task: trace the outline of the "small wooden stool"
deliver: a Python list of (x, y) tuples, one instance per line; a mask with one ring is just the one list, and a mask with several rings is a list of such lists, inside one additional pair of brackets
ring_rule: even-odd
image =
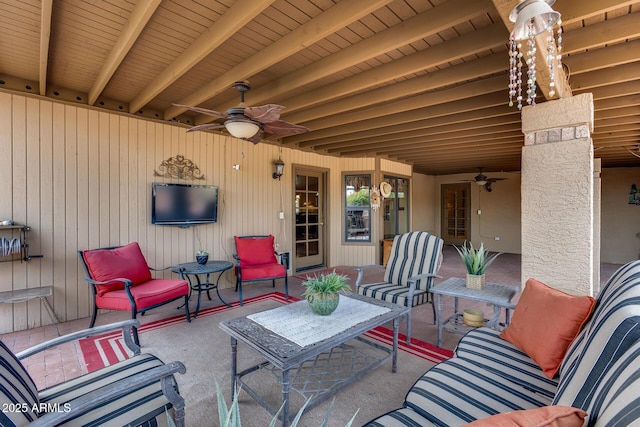
[(44, 287), (21, 289), (17, 290), (0, 292), (0, 303), (12, 303), (24, 302), (32, 299), (39, 298), (43, 303), (56, 329), (58, 336), (61, 336), (58, 327), (58, 321), (54, 311), (46, 297), (53, 295), (53, 286), (44, 286)]

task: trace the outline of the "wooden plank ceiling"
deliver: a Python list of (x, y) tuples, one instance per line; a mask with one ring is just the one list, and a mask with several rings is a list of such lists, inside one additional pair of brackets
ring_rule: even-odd
[[(223, 112), (240, 101), (232, 82), (249, 79), (253, 89), (246, 94), (246, 105), (280, 104), (286, 106), (282, 119), (311, 128), (308, 133), (283, 138), (265, 134), (263, 142), (338, 156), (379, 156), (414, 164), (414, 171), (431, 174), (475, 172), (480, 165), (487, 171), (519, 171), (522, 140), (519, 110), (507, 106), (508, 60), (506, 47), (510, 28), (506, 15), (518, 0), (48, 0), (0, 0), (0, 88), (189, 125), (208, 123), (212, 118), (175, 107), (174, 103), (194, 105)], [(595, 100), (594, 156), (602, 159), (603, 167), (640, 166), (640, 0), (558, 0), (553, 7), (562, 14), (564, 34), (564, 62), (570, 93), (592, 92)]]

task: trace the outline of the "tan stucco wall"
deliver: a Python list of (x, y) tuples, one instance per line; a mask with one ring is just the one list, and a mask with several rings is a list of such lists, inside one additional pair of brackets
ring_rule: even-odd
[[(640, 207), (629, 205), (627, 201), (631, 184), (636, 183), (640, 188), (640, 167), (606, 168), (602, 170), (600, 219), (601, 225), (601, 262), (622, 264), (640, 257), (640, 239), (636, 235), (640, 230)], [(507, 177), (508, 181), (501, 181), (494, 185), (494, 193), (482, 193), (480, 201), (483, 213), (483, 220), (480, 224), (483, 236), (492, 234), (491, 230), (499, 229), (501, 238), (499, 247), (494, 240), (496, 250), (509, 253), (521, 253), (520, 242), (520, 173), (493, 173), (489, 176)], [(413, 201), (414, 229), (430, 230), (429, 226), (433, 227), (434, 233), (440, 235), (440, 195), (439, 186), (443, 183), (451, 183), (473, 178), (474, 174), (435, 177), (416, 173), (413, 177)], [(477, 193), (472, 191), (472, 204), (476, 206)], [(594, 205), (594, 214), (598, 215), (597, 201)], [(433, 199), (432, 203), (426, 202), (429, 197)], [(593, 230), (597, 240), (598, 230)], [(503, 210), (509, 214), (502, 215)]]
[[(520, 237), (520, 174), (516, 172), (493, 172), (486, 175), (493, 178), (505, 178), (492, 184), (493, 191), (489, 193), (479, 186), (470, 183), (471, 208), (470, 210), (471, 220), (470, 228), (471, 232), (471, 242), (475, 245), (482, 243), (490, 250), (508, 253), (520, 253), (521, 248)], [(435, 225), (436, 233), (441, 235), (441, 185), (446, 184), (459, 183), (473, 180), (477, 173), (467, 173), (435, 177), (436, 220)], [(481, 213), (477, 214), (480, 208)]]
[(628, 204), (628, 199), (631, 185), (635, 183), (640, 188), (640, 167), (633, 168), (612, 168), (604, 169), (602, 173), (602, 199), (601, 212), (602, 218), (601, 233), (602, 237), (601, 244), (601, 262), (624, 263), (636, 259), (640, 259), (640, 237), (636, 234), (640, 233), (640, 206)]

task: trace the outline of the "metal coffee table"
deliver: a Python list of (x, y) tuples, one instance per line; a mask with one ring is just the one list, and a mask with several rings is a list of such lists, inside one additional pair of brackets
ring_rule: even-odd
[[(392, 373), (397, 371), (398, 324), (400, 316), (408, 314), (408, 308), (358, 295), (350, 295), (346, 301), (343, 295), (337, 310), (329, 316), (320, 316), (312, 313), (306, 300), (258, 313), (221, 322), (218, 326), (231, 336), (231, 363), (232, 395), (238, 385), (274, 416), (280, 408), (273, 407), (243, 379), (264, 368), (274, 373), (281, 384), (283, 409), (280, 415), (283, 427), (288, 427), (290, 418), (295, 414), (290, 413), (290, 392), (296, 392), (306, 400), (312, 397), (305, 410), (309, 410), (366, 374), (392, 359)], [(389, 321), (393, 321), (393, 344), (392, 349), (361, 336), (366, 332)], [(238, 341), (257, 352), (265, 361), (238, 372)], [(270, 325), (269, 321), (286, 325), (291, 332), (288, 339), (274, 331), (275, 326)], [(339, 322), (330, 316), (349, 316), (354, 313), (352, 322)], [(334, 321), (326, 328), (314, 328), (313, 324), (320, 319), (325, 322)], [(320, 330), (322, 337), (310, 337)], [(294, 342), (304, 340), (304, 346)], [(350, 313), (347, 307), (354, 307)]]

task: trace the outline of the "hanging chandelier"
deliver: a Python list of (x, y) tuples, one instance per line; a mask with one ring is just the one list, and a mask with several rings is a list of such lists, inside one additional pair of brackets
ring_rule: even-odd
[[(532, 106), (536, 106), (537, 74), (537, 51), (536, 36), (546, 31), (546, 46), (545, 65), (549, 70), (549, 97), (553, 97), (556, 92), (556, 69), (561, 66), (562, 50), (562, 31), (560, 14), (550, 7), (556, 0), (522, 0), (510, 13), (509, 20), (515, 24), (509, 40), (509, 106), (517, 105), (518, 109), (522, 109), (523, 101)], [(523, 64), (527, 65), (526, 77), (523, 74)], [(553, 30), (557, 24), (557, 41)], [(526, 95), (523, 95), (523, 86), (526, 86)]]

